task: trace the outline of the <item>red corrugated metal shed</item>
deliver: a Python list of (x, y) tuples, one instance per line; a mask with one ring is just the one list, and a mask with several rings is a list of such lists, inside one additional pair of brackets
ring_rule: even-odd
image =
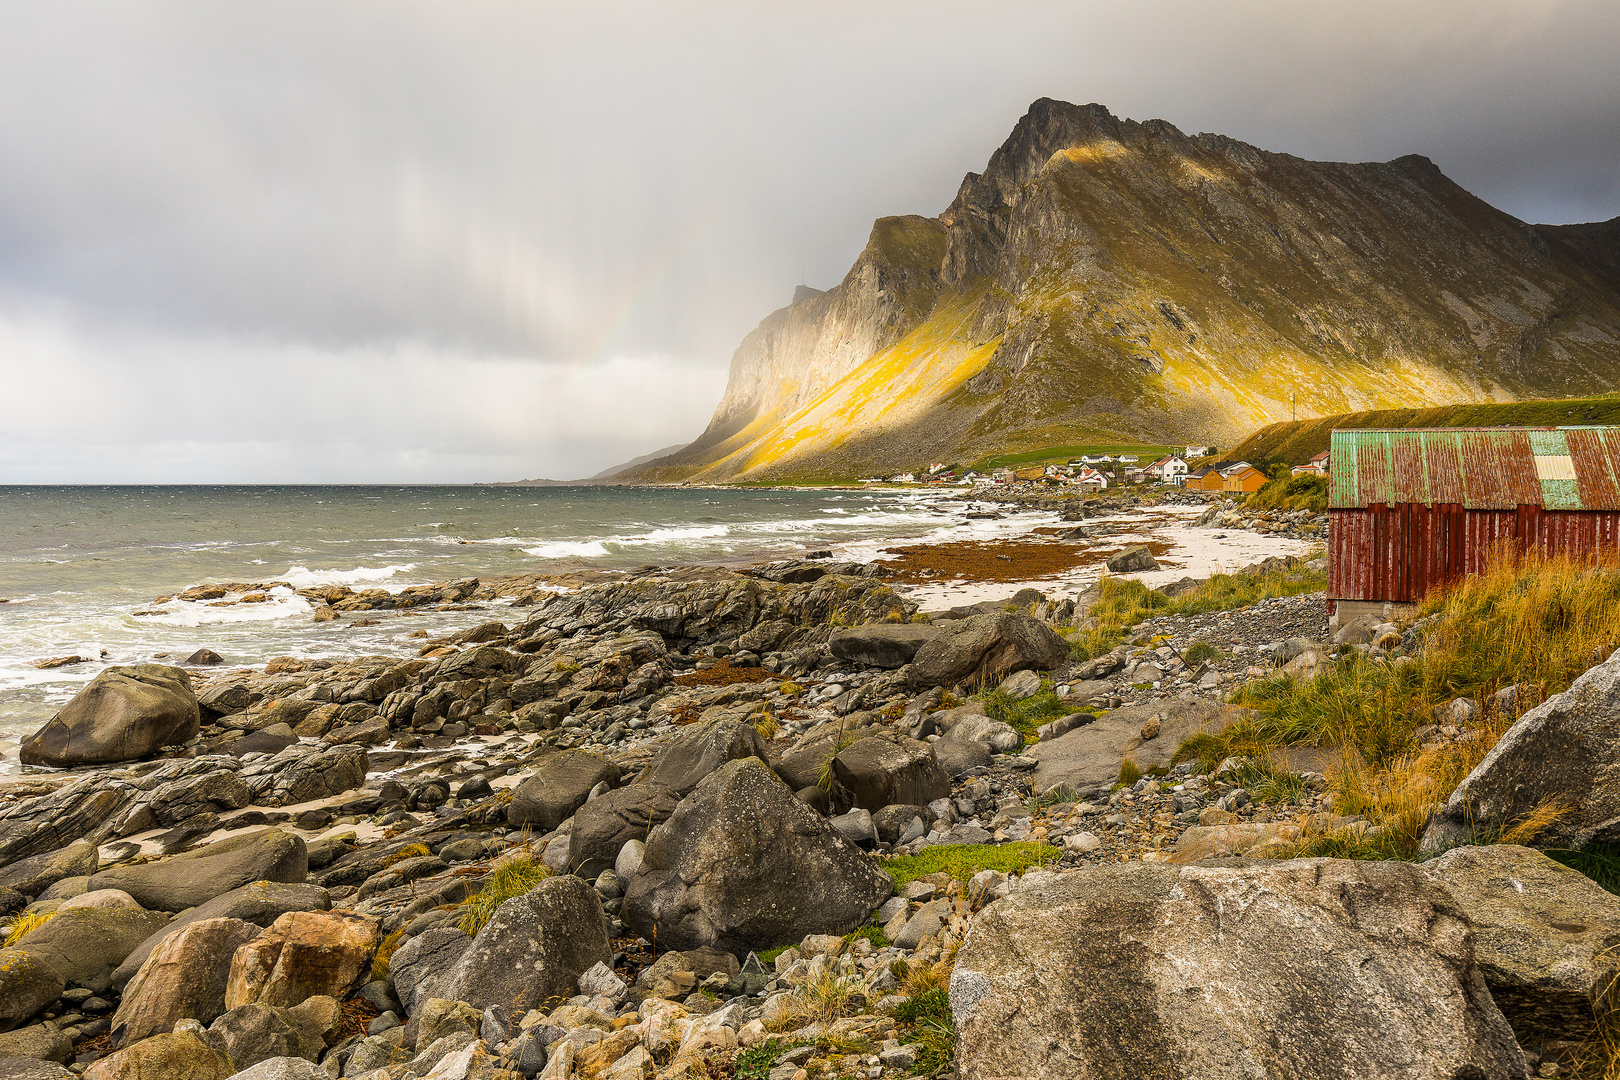
[(1562, 427), (1363, 430), (1336, 431), (1332, 433), (1329, 481), (1329, 600), (1418, 601), (1430, 589), (1483, 568), (1493, 546), (1505, 542), (1546, 555), (1564, 554), (1597, 557), (1620, 550), (1620, 427)]

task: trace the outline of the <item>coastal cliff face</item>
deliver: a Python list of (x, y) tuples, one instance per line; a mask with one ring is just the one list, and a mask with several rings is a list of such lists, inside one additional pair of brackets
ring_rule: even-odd
[(1529, 226), (1470, 195), (1421, 156), (1364, 164), (1311, 162), (1210, 134), (1187, 136), (1165, 121), (1122, 121), (1103, 108), (1042, 99), (1034, 104), (980, 174), (969, 174), (941, 216), (883, 218), (843, 282), (771, 314), (736, 350), (726, 392), (707, 431), (689, 447), (640, 468), (640, 479), (713, 479), (845, 475), (941, 460), (962, 462), (1001, 449), (1121, 438), (1227, 443), (1274, 420), (1366, 409), (1600, 392), (1620, 387), (1620, 220), (1577, 226)]

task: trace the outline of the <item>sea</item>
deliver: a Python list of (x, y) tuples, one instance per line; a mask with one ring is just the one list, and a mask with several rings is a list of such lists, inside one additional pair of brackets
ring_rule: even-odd
[[(1049, 513), (1012, 513), (995, 520), (966, 518), (965, 491), (447, 486), (0, 486), (0, 777), (18, 774), (17, 746), (107, 665), (179, 661), (201, 647), (211, 649), (232, 666), (251, 666), (281, 655), (334, 657), (414, 653), (424, 629), (431, 636), (500, 616), (500, 612), (438, 612), (379, 618), (374, 626), (311, 621), (312, 607), (293, 590), (324, 582), (397, 591), (411, 585), (456, 579), (692, 563), (745, 563), (822, 550), (864, 562), (894, 540), (989, 539), (1021, 533), (1053, 519)], [(283, 582), (264, 603), (212, 608), (205, 603), (151, 603), (198, 583)], [(36, 662), (71, 654), (87, 661), (44, 670)]]

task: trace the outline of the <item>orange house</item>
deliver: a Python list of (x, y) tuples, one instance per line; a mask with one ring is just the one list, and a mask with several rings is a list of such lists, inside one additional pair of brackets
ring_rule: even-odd
[(1188, 490), (1219, 491), (1223, 490), (1224, 479), (1219, 472), (1211, 468), (1205, 468), (1189, 474), (1183, 486)]
[(1266, 483), (1267, 476), (1246, 463), (1228, 471), (1224, 478), (1221, 488), (1223, 492), (1246, 494), (1253, 493)]

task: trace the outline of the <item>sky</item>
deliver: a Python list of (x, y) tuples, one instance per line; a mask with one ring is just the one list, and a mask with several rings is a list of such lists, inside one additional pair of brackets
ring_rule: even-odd
[(699, 434), (720, 397), (736, 343), (801, 284), (836, 285), (882, 214), (942, 212), (968, 170), (980, 170), (1032, 100), (1047, 95), (1322, 160), (1382, 160), (1420, 152), (1488, 202), (1535, 223), (1601, 220), (1620, 215), (1620, 5), (1610, 0), (1363, 2), (910, 2), (588, 3), (383, 0), (84, 3), (77, 0), (10, 0), (0, 41), (0, 483), (405, 483), (579, 477)]

